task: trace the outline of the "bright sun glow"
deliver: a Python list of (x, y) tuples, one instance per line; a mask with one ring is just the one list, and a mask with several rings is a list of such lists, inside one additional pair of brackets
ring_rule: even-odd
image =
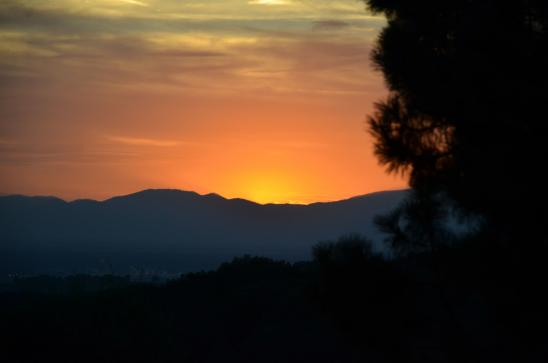
[(304, 203), (298, 197), (299, 186), (294, 183), (289, 176), (278, 175), (274, 173), (265, 173), (263, 174), (251, 175), (242, 180), (241, 184), (243, 187), (241, 194), (246, 196), (245, 198), (262, 204), (271, 203)]

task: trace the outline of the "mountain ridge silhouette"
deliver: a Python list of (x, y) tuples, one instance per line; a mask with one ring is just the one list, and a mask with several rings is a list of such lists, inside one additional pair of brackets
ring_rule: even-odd
[(69, 200), (53, 195), (29, 195), (17, 193), (11, 194), (4, 194), (0, 193), (0, 198), (23, 198), (49, 200), (58, 200), (67, 203), (92, 202), (102, 203), (117, 199), (121, 199), (142, 196), (140, 195), (155, 194), (165, 194), (170, 193), (173, 195), (177, 194), (182, 195), (191, 195), (196, 197), (200, 197), (214, 199), (220, 199), (228, 201), (240, 200), (259, 205), (287, 205), (308, 206), (312, 205), (342, 202), (386, 193), (399, 192), (405, 192), (410, 189), (400, 189), (386, 190), (373, 192), (354, 196), (346, 198), (326, 201), (320, 201), (308, 203), (290, 203), (292, 202), (282, 203), (275, 202), (261, 203), (239, 197), (229, 198), (217, 193), (213, 192), (202, 194), (189, 190), (169, 188), (148, 188), (136, 192), (109, 197), (103, 200), (90, 198), (78, 198)]
[[(0, 275), (12, 274), (113, 272), (123, 274), (135, 269), (179, 273), (212, 269), (236, 256), (248, 254), (295, 261), (309, 259), (312, 245), (322, 240), (335, 239), (344, 234), (364, 234), (375, 240), (378, 249), (383, 249), (372, 221), (375, 215), (384, 213), (396, 206), (404, 197), (406, 190), (379, 192), (333, 202), (323, 202), (308, 204), (260, 204), (240, 198), (228, 199), (213, 193), (203, 195), (193, 192), (169, 189), (149, 189), (138, 192), (110, 198), (103, 201), (80, 199), (69, 201), (54, 197), (12, 195), (0, 197)], [(103, 261), (107, 261), (116, 271), (106, 271)]]

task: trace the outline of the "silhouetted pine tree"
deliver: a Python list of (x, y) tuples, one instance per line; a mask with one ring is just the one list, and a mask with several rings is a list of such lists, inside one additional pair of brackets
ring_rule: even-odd
[(373, 63), (383, 72), (390, 94), (387, 99), (376, 104), (376, 112), (368, 119), (376, 143), (376, 153), (390, 171), (408, 172), (411, 187), (432, 192), (445, 191), (466, 210), (481, 212), (504, 234), (523, 232), (522, 225), (542, 225), (548, 221), (544, 204), (548, 201), (544, 165), (548, 159), (548, 150), (545, 146), (548, 124), (545, 106), (548, 102), (548, 2), (537, 0), (496, 1), (478, 0), (417, 1), (367, 0), (367, 4), (374, 12), (386, 14), (388, 21), (372, 54)]

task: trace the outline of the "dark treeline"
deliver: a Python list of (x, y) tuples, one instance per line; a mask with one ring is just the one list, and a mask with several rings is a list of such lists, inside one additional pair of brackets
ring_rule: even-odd
[[(509, 270), (506, 264), (507, 256), (492, 250), (480, 235), (463, 238), (458, 245), (439, 249), (434, 259), (428, 251), (391, 258), (375, 253), (366, 239), (355, 236), (345, 237), (336, 242), (323, 242), (315, 246), (312, 261), (292, 264), (265, 258), (245, 256), (221, 265), (216, 271), (187, 274), (178, 279), (159, 284), (132, 283), (126, 278), (108, 276), (102, 277), (34, 278), (17, 280), (11, 290), (4, 289), (1, 295), (0, 313), (5, 331), (3, 355), (10, 362), (56, 361), (61, 362), (109, 362), (113, 361), (160, 362), (304, 362), (402, 362), (543, 362), (548, 355), (545, 333), (540, 333), (546, 325), (545, 300), (530, 300), (517, 295), (509, 281), (518, 281), (526, 277), (522, 271)], [(533, 287), (524, 283), (523, 293)]]
[[(354, 361), (361, 361), (361, 353), (345, 340), (330, 320), (322, 314), (320, 306), (313, 303), (315, 296), (315, 274), (310, 263), (292, 264), (265, 258), (244, 256), (222, 265), (215, 271), (187, 274), (178, 279), (160, 284), (129, 283), (124, 287), (110, 287), (113, 277), (78, 278), (78, 289), (61, 288), (37, 291), (41, 284), (34, 279), (16, 281), (11, 291), (4, 290), (0, 300), (0, 317), (5, 331), (0, 360), (8, 362), (204, 362), (253, 362)], [(75, 282), (73, 278), (50, 278), (49, 284), (73, 286)], [(87, 284), (97, 287), (97, 280), (103, 280), (102, 290), (91, 292)], [(130, 281), (123, 278), (114, 278), (118, 284)], [(49, 278), (41, 277), (44, 283)]]

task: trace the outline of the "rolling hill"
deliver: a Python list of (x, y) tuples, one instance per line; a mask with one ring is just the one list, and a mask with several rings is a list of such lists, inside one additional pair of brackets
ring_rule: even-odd
[(142, 274), (181, 273), (215, 268), (219, 263), (244, 254), (258, 255), (291, 261), (309, 259), (311, 247), (318, 241), (336, 238), (344, 234), (357, 233), (365, 235), (376, 241), (377, 248), (381, 249), (379, 236), (372, 223), (373, 216), (392, 210), (402, 199), (407, 191), (389, 191), (370, 194), (340, 201), (306, 205), (276, 204), (261, 205), (242, 199), (227, 199), (215, 194), (202, 195), (192, 192), (176, 190), (146, 190), (134, 194), (116, 197), (104, 201), (80, 200), (69, 202), (53, 197), (0, 196), (0, 273), (3, 277), (9, 274), (125, 273)]

